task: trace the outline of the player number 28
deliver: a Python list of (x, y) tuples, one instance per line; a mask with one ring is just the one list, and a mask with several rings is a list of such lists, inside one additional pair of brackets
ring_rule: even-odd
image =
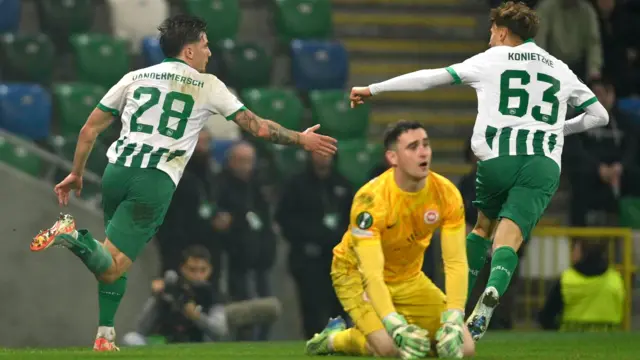
[[(527, 114), (529, 102), (529, 92), (523, 88), (514, 88), (510, 86), (511, 79), (519, 79), (522, 86), (529, 84), (531, 80), (531, 76), (528, 72), (521, 70), (506, 70), (501, 74), (500, 83), (500, 95), (499, 110), (501, 114), (511, 116), (522, 117)], [(559, 101), (556, 95), (560, 90), (560, 81), (549, 75), (542, 73), (537, 73), (536, 78), (537, 81), (551, 84), (542, 94), (542, 100), (547, 103), (551, 104), (551, 114), (543, 114), (541, 111), (541, 106), (534, 106), (531, 111), (532, 117), (537, 121), (543, 122), (552, 125), (557, 122), (559, 106)], [(509, 99), (518, 98), (518, 107), (509, 107)]]
[[(184, 134), (188, 119), (192, 112), (194, 104), (194, 98), (190, 95), (174, 91), (166, 94), (162, 107), (162, 114), (159, 121), (157, 130), (160, 134), (177, 140), (181, 138)], [(150, 134), (153, 132), (153, 126), (139, 123), (138, 120), (146, 111), (160, 102), (161, 93), (159, 89), (154, 87), (139, 87), (134, 92), (134, 99), (139, 100), (144, 95), (149, 96), (149, 99), (139, 107), (137, 111), (131, 116), (130, 129), (131, 132), (138, 132)], [(169, 127), (169, 118), (174, 118), (178, 119), (176, 129)], [(183, 102), (183, 107), (181, 111), (174, 109), (174, 102)]]

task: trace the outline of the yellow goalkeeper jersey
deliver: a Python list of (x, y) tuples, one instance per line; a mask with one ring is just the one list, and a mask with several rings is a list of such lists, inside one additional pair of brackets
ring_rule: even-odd
[(459, 191), (448, 179), (434, 172), (430, 172), (422, 190), (413, 193), (400, 190), (394, 179), (394, 169), (390, 169), (383, 174), (367, 183), (356, 193), (351, 211), (350, 224), (341, 241), (334, 249), (334, 257), (348, 266), (358, 267), (361, 272), (371, 271), (376, 272), (381, 269), (362, 269), (363, 262), (357, 260), (367, 252), (357, 250), (371, 247), (380, 248), (383, 256), (383, 277), (385, 283), (394, 283), (413, 278), (421, 272), (425, 251), (429, 245), (436, 229), (441, 228), (443, 261), (445, 266), (447, 303), (452, 307), (463, 308), (466, 299), (468, 270), (465, 241), (465, 218), (463, 202)]

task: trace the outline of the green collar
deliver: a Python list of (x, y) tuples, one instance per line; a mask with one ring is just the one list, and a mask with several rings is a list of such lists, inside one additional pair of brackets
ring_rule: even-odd
[(182, 63), (186, 65), (189, 65), (186, 62), (180, 59), (174, 58), (166, 58), (162, 61), (165, 62), (177, 62)]
[(535, 45), (535, 42), (533, 38), (530, 38), (526, 40), (525, 39), (524, 43), (534, 43)]

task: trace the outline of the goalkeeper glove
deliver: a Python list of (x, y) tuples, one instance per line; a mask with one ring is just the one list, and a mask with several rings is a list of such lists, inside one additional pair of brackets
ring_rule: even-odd
[(438, 357), (443, 358), (454, 358), (459, 359), (463, 357), (463, 328), (464, 324), (463, 313), (458, 310), (447, 310), (441, 314), (441, 328), (437, 331), (435, 339), (437, 340), (436, 347), (438, 353)]
[(427, 356), (430, 350), (430, 341), (428, 335), (428, 331), (417, 326), (408, 324), (404, 317), (396, 313), (392, 313), (383, 319), (383, 323), (387, 332), (390, 334), (399, 350), (402, 359), (407, 360), (411, 360), (423, 358)]

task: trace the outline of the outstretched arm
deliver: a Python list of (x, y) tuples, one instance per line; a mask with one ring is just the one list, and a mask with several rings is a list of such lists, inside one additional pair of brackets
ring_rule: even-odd
[(454, 82), (454, 79), (450, 73), (444, 68), (436, 69), (421, 70), (398, 76), (380, 83), (370, 84), (369, 89), (372, 95), (376, 95), (383, 92), (404, 91), (423, 91), (435, 87), (450, 84)]
[(289, 145), (298, 145), (309, 151), (314, 151), (327, 156), (335, 153), (337, 149), (335, 145), (337, 141), (333, 138), (315, 133), (314, 131), (318, 129), (320, 125), (316, 125), (306, 130), (302, 133), (285, 128), (273, 121), (261, 118), (251, 111), (247, 109), (242, 109), (236, 113), (233, 119), (240, 127), (254, 136), (265, 139), (276, 144)]
[(364, 99), (385, 92), (408, 91), (420, 91), (429, 89), (437, 86), (455, 83), (456, 79), (452, 73), (448, 69), (443, 69), (422, 70), (398, 76), (383, 82), (377, 83), (364, 87), (353, 87), (350, 94), (351, 107), (354, 108), (356, 106), (364, 103)]
[(226, 86), (222, 81), (211, 75), (210, 80), (210, 87), (208, 92), (209, 100), (209, 110), (214, 114), (219, 114), (223, 116), (228, 120), (233, 121), (246, 131), (256, 137), (264, 139), (273, 143), (285, 145), (298, 145), (306, 150), (327, 156), (335, 153), (337, 149), (335, 145), (337, 142), (334, 138), (314, 133), (321, 125), (316, 125), (301, 132), (296, 131), (285, 128), (273, 121), (262, 118), (246, 108)]
[(278, 144), (289, 145), (303, 145), (304, 137), (301, 137), (302, 133), (285, 128), (273, 121), (261, 118), (251, 111), (247, 109), (236, 112), (234, 121), (242, 128), (254, 136), (265, 139)]
[(421, 91), (444, 85), (455, 84), (466, 84), (472, 86), (479, 80), (479, 76), (486, 61), (483, 60), (485, 53), (481, 53), (468, 59), (461, 63), (455, 64), (445, 68), (421, 70), (395, 77), (391, 79), (364, 87), (353, 87), (350, 94), (351, 108), (364, 103), (364, 99), (384, 92), (407, 91)]

